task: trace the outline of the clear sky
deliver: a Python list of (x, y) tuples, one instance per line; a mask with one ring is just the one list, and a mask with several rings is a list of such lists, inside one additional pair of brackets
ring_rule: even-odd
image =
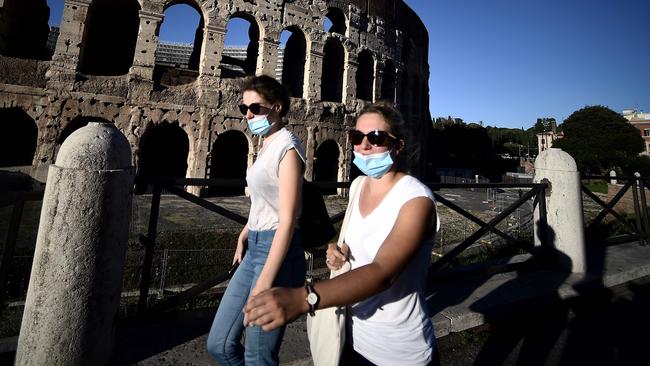
[[(468, 122), (483, 121), (484, 125), (519, 128), (530, 128), (539, 117), (552, 117), (561, 122), (574, 111), (588, 105), (604, 105), (618, 112), (628, 108), (650, 111), (650, 0), (404, 0), (418, 13), (429, 32), (430, 106), (432, 117), (449, 116), (461, 118)], [(192, 42), (199, 15), (186, 5), (177, 5), (167, 10), (160, 35), (164, 41)], [(47, 0), (52, 12), (50, 24), (59, 24), (63, 0)], [(230, 22), (226, 44), (242, 44), (242, 40), (232, 37), (230, 30), (238, 29), (245, 34), (245, 22), (238, 24)]]

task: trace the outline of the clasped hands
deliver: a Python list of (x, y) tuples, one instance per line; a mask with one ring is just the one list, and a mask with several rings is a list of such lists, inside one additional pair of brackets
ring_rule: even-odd
[[(308, 312), (309, 308), (306, 300), (307, 290), (303, 287), (295, 288), (274, 287), (256, 294), (251, 294), (243, 310), (244, 314), (244, 326), (254, 325), (261, 326), (263, 330), (269, 331), (288, 323), (294, 320), (303, 314)], [(334, 242), (328, 246), (326, 254), (326, 261), (327, 267), (331, 270), (339, 270), (348, 258), (349, 252), (349, 247), (344, 243), (340, 249)]]

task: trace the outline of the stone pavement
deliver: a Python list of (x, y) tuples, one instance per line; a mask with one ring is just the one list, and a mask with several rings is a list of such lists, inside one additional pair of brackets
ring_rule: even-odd
[[(521, 314), (542, 307), (572, 299), (597, 289), (608, 288), (650, 275), (650, 246), (641, 246), (635, 242), (608, 247), (591, 254), (591, 273), (585, 275), (565, 273), (551, 269), (531, 270), (476, 276), (432, 285), (427, 297), (438, 339), (452, 332), (458, 332), (479, 326), (483, 324), (508, 318), (515, 313)], [(168, 324), (158, 324), (155, 329), (144, 330), (121, 328), (122, 350), (121, 358), (116, 363), (147, 365), (215, 365), (205, 350), (205, 342), (214, 310), (199, 314), (193, 313), (190, 319), (176, 319)], [(281, 365), (312, 365), (309, 353), (303, 318), (291, 324), (286, 332), (280, 355)], [(194, 329), (193, 335), (187, 335), (185, 340), (172, 344), (172, 334), (182, 334), (185, 327)], [(151, 337), (135, 350), (124, 345), (132, 340), (145, 337)], [(519, 256), (511, 261), (520, 262), (528, 260), (528, 256)], [(167, 344), (161, 344), (154, 334), (168, 340)]]

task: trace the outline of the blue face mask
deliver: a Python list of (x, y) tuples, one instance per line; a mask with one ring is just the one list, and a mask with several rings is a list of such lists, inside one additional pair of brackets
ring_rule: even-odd
[(393, 161), (389, 151), (368, 155), (363, 155), (355, 151), (354, 153), (355, 157), (353, 163), (366, 175), (376, 179), (380, 178), (392, 168)]
[(272, 123), (268, 119), (266, 114), (261, 116), (257, 116), (247, 121), (250, 131), (255, 135), (265, 136), (272, 128)]

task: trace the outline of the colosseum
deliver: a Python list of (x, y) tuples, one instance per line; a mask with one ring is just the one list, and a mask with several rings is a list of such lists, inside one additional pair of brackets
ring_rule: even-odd
[[(425, 139), (431, 126), (428, 86), (428, 32), (419, 17), (401, 0), (65, 0), (59, 35), (51, 52), (47, 52), (49, 8), (45, 0), (0, 0), (0, 124), (1, 128), (0, 167), (20, 167), (38, 181), (45, 181), (48, 165), (54, 163), (59, 148), (67, 136), (90, 121), (111, 121), (125, 134), (132, 147), (134, 165), (139, 175), (202, 178), (243, 178), (246, 169), (254, 160), (260, 144), (259, 138), (251, 134), (237, 107), (240, 103), (239, 84), (247, 74), (277, 75), (278, 51), (282, 51), (281, 81), (291, 92), (293, 106), (286, 118), (288, 126), (301, 140), (307, 154), (306, 178), (321, 181), (345, 181), (352, 175), (351, 150), (345, 131), (352, 126), (355, 114), (366, 104), (381, 99), (393, 101), (403, 113), (410, 127), (418, 138)], [(195, 9), (200, 18), (187, 68), (157, 63), (155, 56), (167, 8), (185, 3)], [(236, 18), (249, 23), (245, 60), (230, 57), (223, 51), (229, 21)], [(280, 48), (282, 32), (289, 32), (285, 47)], [(205, 190), (197, 190), (197, 194), (210, 194)]]

